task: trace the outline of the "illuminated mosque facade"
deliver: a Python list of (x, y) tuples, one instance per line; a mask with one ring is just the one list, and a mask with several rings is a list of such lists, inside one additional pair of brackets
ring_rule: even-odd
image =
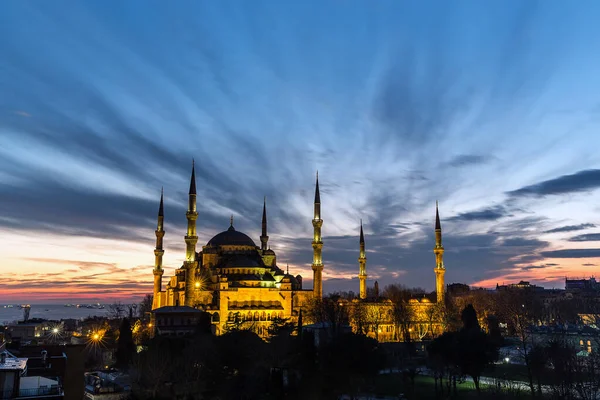
[[(301, 275), (294, 276), (278, 266), (276, 253), (268, 245), (266, 201), (263, 205), (262, 222), (262, 232), (259, 246), (247, 235), (235, 229), (232, 218), (228, 229), (216, 235), (198, 250), (195, 170), (193, 166), (188, 198), (185, 262), (168, 281), (163, 289), (163, 266), (164, 210), (162, 192), (159, 207), (156, 234), (153, 299), (152, 308), (154, 312), (172, 312), (179, 308), (189, 307), (208, 312), (211, 316), (215, 334), (222, 334), (231, 326), (250, 322), (254, 330), (261, 336), (266, 336), (273, 319), (279, 318), (297, 321), (302, 309), (323, 296), (322, 225), (319, 183), (317, 174), (315, 189), (313, 227), (313, 289), (304, 289)], [(391, 320), (390, 301), (367, 298), (367, 279), (365, 241), (361, 222), (359, 264), (359, 298), (347, 304), (355, 308), (361, 305), (377, 309), (383, 320), (377, 322), (378, 330), (384, 329), (389, 335), (372, 334), (382, 341), (400, 340), (399, 335), (389, 332), (397, 330)], [(443, 305), (445, 268), (443, 262), (443, 247), (441, 243), (441, 228), (436, 204), (435, 248), (436, 264), (435, 270), (437, 302)], [(411, 307), (422, 311), (435, 304), (424, 300), (411, 301)]]

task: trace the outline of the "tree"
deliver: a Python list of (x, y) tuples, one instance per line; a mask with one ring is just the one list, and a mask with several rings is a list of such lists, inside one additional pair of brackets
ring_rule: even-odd
[(494, 362), (498, 360), (498, 350), (494, 345), (487, 334), (478, 328), (469, 330), (465, 329), (461, 330), (458, 335), (458, 358), (457, 363), (462, 373), (471, 377), (475, 385), (476, 391), (480, 393), (480, 378), (482, 373), (486, 367)]
[(553, 373), (552, 385), (552, 390), (555, 396), (562, 399), (570, 399), (574, 398), (575, 380), (575, 374), (577, 361), (576, 350), (568, 343), (564, 337), (556, 337), (549, 341), (546, 347), (546, 351), (549, 363), (551, 364)]
[[(175, 370), (176, 358), (170, 346), (170, 340), (157, 336), (152, 340), (144, 351), (135, 355), (133, 361), (135, 374), (133, 378), (135, 383), (134, 392), (145, 391), (150, 392), (150, 398), (156, 398), (159, 391), (168, 380)], [(146, 398), (146, 396), (138, 394), (137, 398)]]
[(349, 320), (349, 316), (348, 303), (336, 295), (330, 295), (321, 299), (313, 299), (308, 302), (306, 309), (306, 316), (312, 324), (320, 324), (328, 329), (330, 336), (334, 337), (341, 334), (343, 326), (348, 324)]
[(372, 380), (384, 366), (385, 359), (378, 343), (374, 339), (352, 333), (346, 333), (325, 345), (320, 352), (319, 364), (321, 365), (320, 375), (322, 380), (319, 385), (323, 392), (323, 398), (338, 398), (341, 394), (349, 392), (354, 395), (370, 384)]
[(519, 350), (526, 366), (531, 394), (535, 397), (535, 388), (533, 382), (533, 376), (530, 363), (529, 350), (532, 344), (531, 329), (532, 322), (535, 318), (534, 312), (538, 311), (538, 307), (533, 306), (535, 300), (531, 294), (523, 291), (516, 292), (514, 291), (507, 291), (502, 293), (498, 298), (498, 312), (503, 314), (503, 319), (508, 322), (510, 329), (518, 338), (520, 343)]
[(491, 341), (492, 340), (496, 347), (500, 347), (503, 345), (504, 341), (501, 331), (498, 318), (495, 315), (491, 314), (487, 316), (486, 323), (487, 327), (487, 331), (490, 336)]
[(152, 310), (153, 299), (153, 295), (150, 294), (146, 294), (138, 306), (138, 310), (139, 318), (143, 320), (147, 319), (149, 314)]
[(276, 317), (271, 320), (271, 324), (268, 328), (268, 332), (271, 337), (278, 336), (282, 334), (286, 334), (288, 335), (292, 333), (296, 329), (296, 325), (293, 321), (292, 323), (289, 318), (282, 318)]
[(368, 333), (368, 328), (366, 320), (366, 307), (365, 303), (357, 300), (355, 300), (352, 304), (350, 311), (349, 317), (352, 326), (356, 334), (367, 335)]
[(481, 329), (477, 318), (477, 314), (474, 308), (471, 304), (468, 304), (463, 310), (461, 314), (461, 319), (463, 323), (463, 331), (480, 331)]
[(387, 320), (386, 312), (387, 308), (384, 308), (382, 303), (377, 303), (373, 304), (367, 304), (364, 309), (365, 324), (368, 332), (369, 329), (375, 334), (375, 339), (379, 342), (380, 325), (386, 322)]
[(439, 369), (441, 365), (445, 366), (454, 380), (456, 375), (454, 371), (456, 366), (463, 375), (467, 375), (472, 378), (478, 393), (480, 392), (480, 377), (484, 369), (490, 364), (497, 360), (498, 356), (498, 349), (488, 335), (481, 330), (475, 309), (469, 304), (463, 310), (461, 314), (461, 318), (463, 322), (463, 326), (461, 330), (457, 332), (448, 332), (433, 340), (428, 349), (428, 354), (432, 365)]
[(119, 301), (113, 303), (108, 305), (108, 310), (107, 308), (108, 315), (110, 319), (115, 319), (119, 320), (123, 318), (125, 314), (125, 305), (124, 305)]
[(133, 356), (135, 352), (135, 346), (132, 333), (131, 327), (128, 319), (123, 317), (120, 327), (119, 331), (119, 335), (117, 343), (116, 360), (116, 365), (120, 368), (127, 369), (132, 360)]
[(246, 330), (235, 330), (216, 337), (216, 343), (221, 362), (225, 368), (221, 371), (221, 386), (220, 390), (224, 398), (240, 398), (238, 394), (243, 393), (248, 399), (258, 398), (268, 383), (269, 365), (265, 362), (268, 358), (268, 345), (256, 333)]
[(548, 361), (548, 355), (545, 347), (538, 344), (533, 346), (529, 353), (529, 363), (531, 370), (532, 376), (536, 379), (537, 383), (538, 394), (541, 398), (542, 394), (541, 379), (544, 375), (546, 370), (546, 365)]
[(409, 300), (417, 289), (409, 289), (404, 286), (396, 284), (385, 286), (384, 292), (384, 296), (393, 302), (392, 316), (395, 326), (395, 332), (399, 341), (410, 341), (410, 326), (414, 319), (414, 315), (413, 308), (409, 306)]
[(438, 379), (439, 381), (439, 391), (443, 398), (444, 389), (443, 380), (446, 376), (446, 385), (448, 394), (450, 394), (451, 388), (454, 385), (454, 392), (456, 396), (456, 376), (459, 372), (457, 362), (459, 357), (458, 352), (458, 332), (446, 332), (435, 338), (428, 346), (428, 361), (434, 371), (435, 389), (437, 394), (438, 390)]
[[(427, 322), (428, 328), (431, 334), (431, 338), (435, 337), (436, 333), (441, 333), (445, 330), (446, 324), (445, 322), (446, 318), (446, 308), (444, 303), (435, 303), (430, 306), (426, 308), (425, 315)], [(436, 326), (440, 328), (441, 329), (436, 329)]]
[(249, 321), (243, 319), (239, 312), (236, 312), (229, 318), (227, 320), (224, 327), (224, 332), (229, 332), (243, 330), (254, 330), (254, 321)]

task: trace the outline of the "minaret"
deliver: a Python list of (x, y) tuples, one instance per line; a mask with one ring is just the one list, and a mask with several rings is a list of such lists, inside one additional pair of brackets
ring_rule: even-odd
[(313, 294), (316, 299), (321, 299), (323, 294), (322, 287), (322, 273), (323, 269), (322, 258), (322, 250), (323, 244), (321, 234), (321, 229), (323, 222), (321, 218), (321, 208), (319, 187), (318, 178), (318, 173), (317, 171), (314, 205), (314, 218), (312, 222), (314, 230), (314, 235), (312, 243), (313, 251), (313, 261), (312, 265), (313, 273)]
[(359, 262), (359, 274), (358, 276), (360, 284), (359, 289), (359, 293), (360, 299), (365, 299), (367, 296), (367, 290), (366, 281), (367, 277), (366, 268), (366, 259), (367, 261), (365, 250), (365, 243), (362, 224), (362, 220), (361, 219), (360, 228), (360, 251), (358, 260)]
[(436, 283), (437, 303), (444, 303), (445, 281), (444, 283), (445, 267), (443, 261), (444, 248), (442, 244), (442, 234), (437, 201), (436, 202), (436, 210), (435, 233), (435, 243), (434, 252), (436, 260), (436, 265), (434, 270), (436, 275)]
[(266, 204), (266, 196), (265, 196), (263, 205), (262, 224), (262, 233), (260, 237), (261, 245), (261, 249), (264, 253), (268, 248), (268, 241), (269, 237), (267, 234), (267, 225)]
[(154, 280), (154, 288), (153, 292), (156, 300), (157, 296), (161, 291), (162, 281), (162, 277), (164, 273), (162, 266), (162, 258), (164, 254), (163, 245), (163, 238), (165, 234), (164, 227), (164, 218), (163, 195), (163, 191), (161, 188), (161, 195), (159, 208), (158, 215), (158, 219), (157, 228), (155, 232), (156, 238), (156, 246), (154, 251), (155, 257), (155, 266), (153, 270)]
[(187, 233), (185, 237), (186, 249), (186, 257), (184, 263), (184, 267), (186, 271), (185, 299), (184, 304), (187, 306), (193, 306), (193, 302), (196, 271), (196, 244), (198, 240), (196, 233), (196, 222), (198, 214), (196, 207), (196, 192), (195, 169), (195, 163), (193, 162), (188, 203), (188, 210), (186, 213), (186, 217), (188, 222), (187, 229)]

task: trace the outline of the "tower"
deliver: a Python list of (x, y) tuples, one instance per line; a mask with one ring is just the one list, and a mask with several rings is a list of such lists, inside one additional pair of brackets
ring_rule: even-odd
[(265, 196), (263, 205), (262, 224), (262, 233), (260, 237), (261, 245), (261, 249), (264, 253), (268, 248), (268, 241), (269, 237), (267, 234), (267, 225), (266, 204), (266, 198)]
[(436, 275), (436, 284), (437, 302), (440, 303), (444, 302), (445, 282), (444, 283), (445, 267), (443, 261), (444, 248), (442, 244), (442, 234), (437, 200), (436, 202), (436, 210), (435, 233), (435, 243), (434, 252), (436, 260), (436, 265), (434, 270)]
[(193, 306), (193, 298), (197, 263), (196, 260), (196, 244), (198, 240), (196, 232), (196, 222), (198, 214), (196, 207), (196, 192), (195, 169), (195, 163), (193, 162), (188, 202), (188, 210), (186, 213), (187, 223), (187, 233), (185, 237), (186, 249), (186, 257), (184, 263), (184, 267), (186, 271), (185, 284), (185, 297), (184, 304), (187, 306)]
[(365, 243), (362, 224), (362, 220), (361, 219), (360, 228), (360, 251), (358, 260), (359, 262), (359, 273), (358, 277), (360, 282), (359, 293), (360, 299), (365, 299), (367, 296), (367, 290), (366, 281), (367, 277), (366, 268), (366, 259), (367, 261), (365, 250)]
[(161, 188), (161, 195), (159, 208), (158, 215), (158, 219), (157, 228), (155, 232), (156, 238), (156, 246), (154, 251), (155, 257), (155, 266), (153, 270), (154, 280), (154, 301), (158, 300), (157, 299), (157, 295), (160, 293), (162, 285), (162, 277), (164, 273), (162, 266), (162, 258), (164, 254), (163, 245), (163, 238), (165, 234), (163, 223), (164, 223), (163, 191)]
[(322, 273), (323, 269), (322, 258), (322, 250), (323, 244), (321, 236), (321, 229), (323, 222), (321, 218), (321, 208), (318, 176), (318, 172), (317, 170), (314, 206), (314, 217), (312, 221), (314, 232), (312, 244), (313, 250), (313, 261), (312, 265), (313, 273), (313, 293), (315, 298), (321, 299), (323, 294), (322, 287)]

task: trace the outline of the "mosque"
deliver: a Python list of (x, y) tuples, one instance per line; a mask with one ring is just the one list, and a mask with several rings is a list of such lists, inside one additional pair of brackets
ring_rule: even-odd
[[(232, 218), (228, 229), (214, 236), (198, 251), (196, 192), (195, 169), (193, 165), (188, 198), (187, 225), (185, 262), (167, 282), (163, 290), (163, 263), (164, 213), (162, 192), (159, 207), (156, 234), (153, 299), (152, 312), (169, 315), (177, 310), (200, 310), (208, 312), (211, 316), (215, 334), (223, 334), (229, 327), (247, 324), (261, 336), (265, 336), (272, 320), (278, 318), (297, 320), (300, 310), (315, 299), (321, 299), (323, 295), (322, 226), (318, 173), (315, 187), (313, 227), (313, 289), (304, 289), (301, 275), (294, 276), (278, 266), (276, 253), (268, 245), (266, 201), (263, 205), (262, 222), (262, 232), (259, 246), (247, 235), (235, 229)], [(361, 222), (359, 266), (359, 298), (353, 302), (354, 306), (361, 304), (380, 309), (388, 325), (395, 325), (388, 319), (391, 315), (390, 302), (367, 299), (367, 281), (365, 243)], [(436, 262), (435, 266), (437, 302), (443, 302), (445, 269), (442, 258), (444, 250), (441, 244), (441, 228), (436, 205), (435, 250)], [(415, 307), (427, 307), (432, 305), (417, 301)], [(171, 324), (174, 319), (166, 318)], [(397, 339), (398, 335), (389, 335)]]

